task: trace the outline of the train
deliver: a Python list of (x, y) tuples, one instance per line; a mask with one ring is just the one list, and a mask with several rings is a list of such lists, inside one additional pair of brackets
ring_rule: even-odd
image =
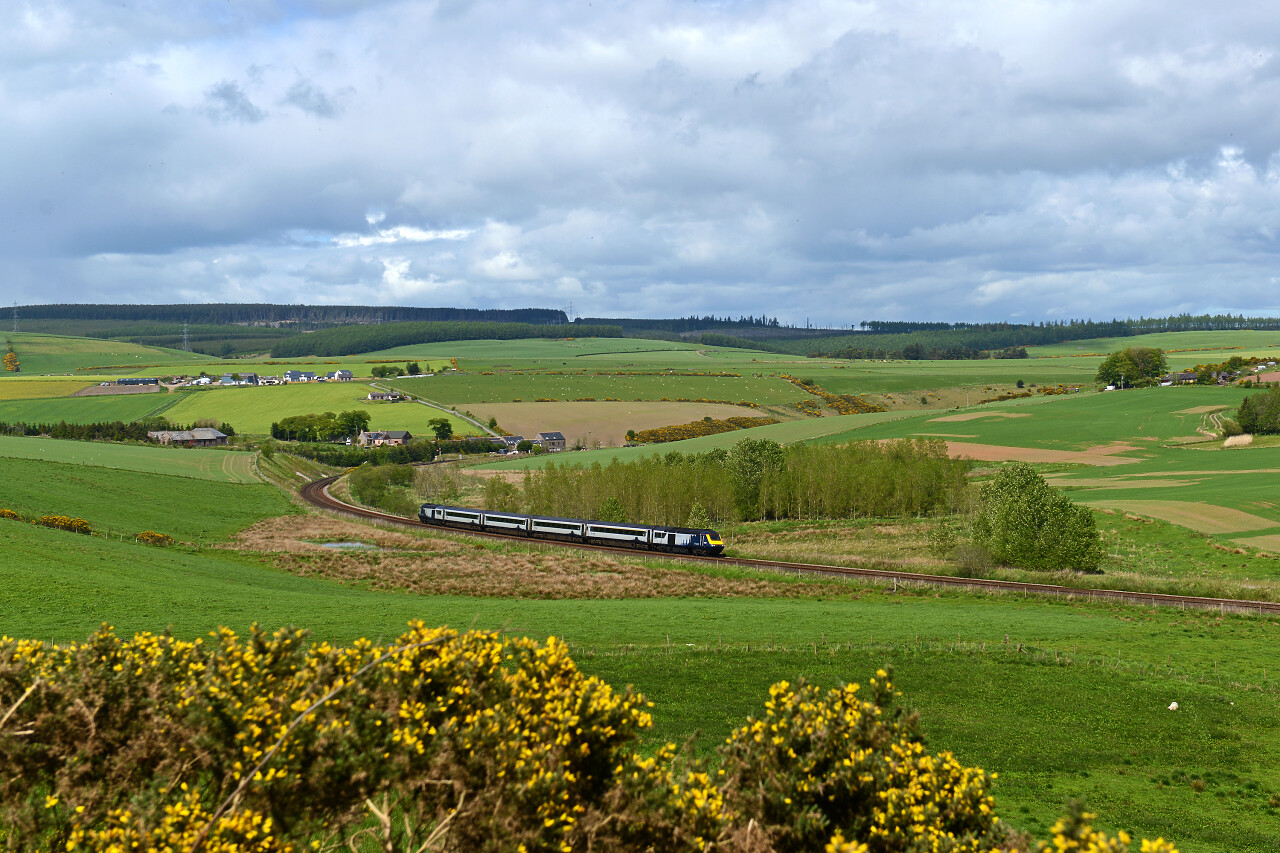
[(425, 503), (420, 506), (418, 517), (422, 524), (569, 542), (605, 545), (651, 551), (714, 556), (723, 555), (724, 542), (715, 530), (660, 526), (541, 516), (510, 512), (500, 512)]

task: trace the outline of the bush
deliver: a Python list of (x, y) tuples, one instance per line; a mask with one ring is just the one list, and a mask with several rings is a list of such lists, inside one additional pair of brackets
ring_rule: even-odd
[[(648, 758), (633, 752), (637, 733), (652, 724), (647, 702), (630, 688), (619, 691), (578, 671), (563, 643), (428, 628), (416, 622), (389, 647), (360, 639), (347, 648), (305, 644), (303, 632), (285, 628), (270, 635), (255, 625), (244, 639), (224, 627), (205, 642), (144, 633), (124, 640), (106, 626), (85, 642), (58, 647), (0, 637), (0, 708), (13, 709), (0, 742), (0, 818), (10, 849), (192, 849), (203, 834), (204, 849), (228, 852), (310, 848), (425, 849), (423, 828), (433, 829), (434, 849), (478, 851), (569, 850), (754, 853), (826, 850), (843, 853), (1025, 849), (994, 815), (988, 773), (925, 749), (916, 714), (903, 707), (886, 671), (876, 672), (865, 693), (855, 684), (828, 690), (782, 682), (770, 688), (764, 712), (733, 732), (711, 763), (665, 746)], [(1053, 849), (1125, 853), (1129, 842), (1094, 833), (1077, 807), (1054, 828)], [(1142, 851), (1172, 853), (1170, 844), (1143, 842)]]
[(62, 515), (43, 515), (34, 523), (43, 526), (84, 534), (91, 534), (92, 530), (87, 521), (82, 518)]
[(166, 547), (175, 544), (175, 539), (169, 535), (152, 531), (143, 531), (134, 538), (141, 543), (155, 546)]
[(980, 496), (980, 510), (973, 526), (974, 542), (988, 551), (999, 564), (1042, 570), (1072, 569), (1083, 571), (1096, 571), (1102, 559), (1101, 541), (1090, 509), (1073, 504), (1065, 495), (1050, 487), (1028, 463), (1014, 462), (1001, 469), (992, 481), (983, 486)]
[(1229, 418), (1222, 419), (1222, 429), (1224, 437), (1231, 437), (1245, 434), (1242, 426), (1236, 421)]
[(0, 519), (17, 520), (22, 520), (22, 517), (17, 513), (6, 508), (0, 508)]

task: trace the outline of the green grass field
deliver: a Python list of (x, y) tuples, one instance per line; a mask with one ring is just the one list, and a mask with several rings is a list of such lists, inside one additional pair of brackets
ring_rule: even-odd
[(60, 377), (54, 378), (39, 376), (6, 375), (0, 373), (0, 400), (11, 400), (45, 398), (68, 396), (94, 383), (86, 379)]
[(176, 405), (164, 413), (173, 422), (189, 423), (202, 418), (210, 418), (229, 423), (240, 433), (269, 434), (271, 423), (293, 415), (342, 411), (356, 409), (370, 412), (372, 429), (405, 429), (416, 435), (430, 435), (428, 420), (448, 416), (457, 435), (479, 434), (480, 430), (463, 420), (427, 406), (411, 402), (379, 403), (367, 401), (367, 395), (375, 388), (360, 382), (339, 383), (300, 383), (278, 386), (211, 388), (206, 390), (182, 392)]
[(23, 374), (71, 373), (79, 369), (113, 369), (124, 375), (151, 365), (163, 366), (166, 371), (185, 369), (183, 365), (193, 363), (205, 357), (179, 351), (99, 339), (27, 333), (5, 333), (19, 358)]
[[(392, 637), (408, 619), (569, 639), (583, 668), (617, 683), (634, 683), (655, 702), (656, 729), (644, 742), (681, 741), (697, 730), (703, 751), (762, 705), (769, 682), (803, 676), (823, 685), (864, 680), (875, 667), (891, 662), (909, 703), (921, 708), (932, 748), (953, 748), (963, 760), (999, 772), (998, 811), (1013, 823), (1043, 835), (1066, 797), (1085, 795), (1105, 827), (1176, 838), (1185, 851), (1264, 851), (1280, 843), (1271, 797), (1280, 745), (1274, 680), (1280, 659), (1273, 620), (993, 597), (837, 590), (819, 599), (656, 599), (612, 601), (534, 601), (432, 597), (369, 591), (278, 573), (249, 556), (207, 550), (161, 549), (0, 522), (0, 545), (10, 557), (0, 564), (0, 634), (66, 639), (83, 636), (104, 620), (124, 632), (170, 626), (181, 636), (199, 635), (222, 623), (242, 630), (251, 623), (308, 625), (317, 637), (342, 642), (359, 636)], [(1190, 789), (1192, 779), (1208, 780), (1203, 794)], [(1175, 699), (1183, 709), (1175, 714), (1164, 709)]]
[(0, 482), (5, 482), (0, 504), (29, 518), (46, 514), (82, 517), (95, 529), (132, 536), (146, 529), (166, 533), (184, 541), (211, 541), (224, 538), (262, 518), (292, 512), (290, 502), (274, 486), (218, 482), (207, 478), (174, 476), (110, 468), (6, 457), (0, 457)]
[(0, 436), (0, 459), (11, 458), (31, 459), (82, 466), (83, 465), (234, 483), (259, 483), (252, 471), (253, 454), (212, 449), (167, 447), (56, 440), (31, 437)]
[(50, 423), (55, 424), (61, 421), (69, 423), (87, 423), (121, 421), (128, 422), (164, 413), (181, 399), (176, 395), (161, 392), (114, 396), (64, 397), (37, 399), (13, 399), (0, 401), (0, 422)]

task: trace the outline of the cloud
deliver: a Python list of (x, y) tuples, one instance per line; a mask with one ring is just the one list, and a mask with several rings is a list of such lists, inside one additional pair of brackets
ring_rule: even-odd
[(206, 90), (202, 112), (216, 122), (226, 122), (230, 121), (252, 123), (260, 122), (266, 118), (267, 114), (251, 102), (238, 83), (230, 80), (223, 80)]
[(517, 0), (463, 2), (308, 0), (290, 4), (196, 0), (180, 16), (159, 3), (127, 8), (103, 0), (49, 0), (0, 6), (0, 23), (15, 47), (0, 54), (0, 110), (12, 117), (0, 145), (0, 275), (16, 301), (46, 301), (52, 283), (67, 301), (419, 301), (475, 307), (572, 301), (581, 315), (765, 314), (842, 326), (873, 318), (1028, 320), (1208, 310), (1280, 311), (1273, 275), (1280, 248), (1280, 18), (1249, 4), (1171, 14), (1154, 0), (1013, 6), (992, 0), (854, 3), (596, 4), (584, 8)]

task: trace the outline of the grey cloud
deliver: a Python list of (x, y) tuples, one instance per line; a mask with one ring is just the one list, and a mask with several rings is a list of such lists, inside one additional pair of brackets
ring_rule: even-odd
[(345, 89), (336, 96), (332, 96), (308, 80), (299, 80), (288, 90), (281, 102), (294, 106), (307, 113), (323, 118), (336, 118), (342, 111), (342, 105), (339, 99), (353, 93), (352, 89)]
[(223, 80), (206, 89), (202, 112), (216, 122), (239, 122), (256, 123), (265, 119), (267, 114), (253, 103), (237, 82), (230, 80)]

